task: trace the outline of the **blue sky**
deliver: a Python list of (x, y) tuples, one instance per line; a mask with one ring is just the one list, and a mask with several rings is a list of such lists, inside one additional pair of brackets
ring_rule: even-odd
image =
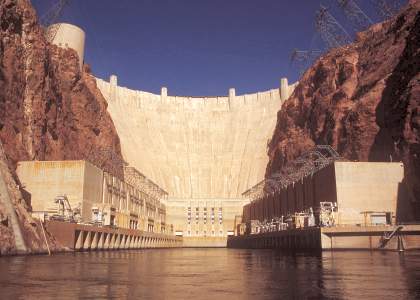
[[(161, 86), (167, 86), (169, 95), (189, 95), (193, 96), (226, 95), (230, 87), (236, 88), (237, 94), (256, 92), (278, 87), (280, 77), (288, 77), (290, 82), (297, 81), (299, 74), (298, 68), (290, 64), (289, 58), (293, 49), (323, 48), (320, 38), (315, 35), (314, 24), (314, 15), (320, 3), (329, 6), (339, 21), (351, 32), (349, 25), (333, 0), (136, 0), (71, 0), (59, 21), (72, 23), (84, 29), (87, 35), (85, 61), (91, 65), (95, 75), (101, 78), (108, 79), (111, 74), (117, 74), (120, 85), (142, 90), (158, 93)], [(43, 15), (51, 4), (58, 0), (31, 0), (39, 15)], [(371, 4), (372, 0), (358, 0), (359, 4), (373, 20), (377, 21), (378, 17)]]

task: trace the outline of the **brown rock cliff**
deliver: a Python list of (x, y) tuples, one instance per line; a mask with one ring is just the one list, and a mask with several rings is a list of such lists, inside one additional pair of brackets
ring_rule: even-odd
[[(0, 5), (0, 141), (3, 146), (7, 169), (3, 169), (3, 176), (8, 178), (7, 183), (11, 189), (18, 183), (14, 173), (17, 162), (21, 160), (42, 160), (87, 159), (102, 168), (120, 177), (123, 177), (123, 164), (119, 139), (112, 121), (106, 110), (107, 104), (97, 87), (95, 79), (85, 70), (79, 70), (78, 58), (74, 50), (58, 48), (47, 43), (44, 37), (43, 30), (39, 25), (35, 11), (28, 0), (1, 0)], [(20, 193), (18, 189), (10, 193), (20, 218), (30, 252), (44, 247), (36, 243), (39, 239), (36, 233), (39, 229), (24, 211), (27, 207)], [(7, 233), (11, 229), (0, 222), (0, 252), (7, 252), (7, 246), (2, 248), (2, 240), (13, 240)], [(0, 198), (0, 212), (4, 212), (2, 208)], [(8, 177), (6, 173), (10, 173), (14, 177)], [(31, 222), (33, 226), (26, 226)]]
[(361, 32), (354, 43), (339, 49), (333, 49), (316, 61), (314, 65), (303, 75), (297, 88), (278, 114), (277, 125), (269, 146), (269, 163), (267, 167), (266, 176), (278, 171), (286, 164), (316, 144), (330, 144), (344, 157), (351, 160), (370, 161), (403, 161), (405, 166), (405, 190), (415, 212), (410, 218), (420, 219), (420, 12), (420, 0), (413, 0), (396, 16), (390, 20), (373, 26), (365, 32)]

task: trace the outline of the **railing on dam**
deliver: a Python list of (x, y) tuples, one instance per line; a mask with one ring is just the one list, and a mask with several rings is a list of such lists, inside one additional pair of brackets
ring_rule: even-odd
[(55, 221), (46, 221), (46, 230), (63, 246), (69, 249), (77, 251), (94, 250), (108, 250), (131, 249), (166, 248), (182, 247), (182, 238), (170, 235), (156, 233), (146, 232), (138, 230), (128, 229), (117, 229), (63, 222)]

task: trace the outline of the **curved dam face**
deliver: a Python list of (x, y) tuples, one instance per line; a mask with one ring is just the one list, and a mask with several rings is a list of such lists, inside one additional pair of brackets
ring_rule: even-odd
[(253, 94), (236, 96), (232, 88), (228, 96), (214, 97), (190, 97), (168, 96), (166, 88), (162, 88), (161, 95), (133, 90), (118, 86), (116, 76), (111, 76), (110, 83), (97, 78), (97, 85), (108, 102), (108, 108), (120, 137), (123, 155), (126, 161), (168, 192), (167, 211), (168, 222), (173, 224), (177, 234), (190, 238), (193, 246), (210, 241), (222, 244), (227, 235), (233, 232), (235, 215), (241, 215), (241, 210), (244, 200), (240, 197), (243, 192), (263, 179), (268, 159), (266, 151), (267, 143), (272, 136), (276, 123), (277, 113), (285, 99), (292, 91), (295, 85), (289, 86), (282, 81), (282, 88)]

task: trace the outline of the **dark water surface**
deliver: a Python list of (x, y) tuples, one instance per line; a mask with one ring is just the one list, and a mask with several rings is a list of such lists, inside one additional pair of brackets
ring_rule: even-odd
[(106, 298), (123, 299), (214, 299), (218, 300), (237, 299), (420, 299), (420, 252), (393, 253), (347, 252), (325, 253), (321, 255), (287, 255), (269, 250), (193, 249), (171, 249), (169, 250), (155, 250), (61, 254), (52, 256), (8, 257), (0, 257), (0, 299), (102, 299)]

